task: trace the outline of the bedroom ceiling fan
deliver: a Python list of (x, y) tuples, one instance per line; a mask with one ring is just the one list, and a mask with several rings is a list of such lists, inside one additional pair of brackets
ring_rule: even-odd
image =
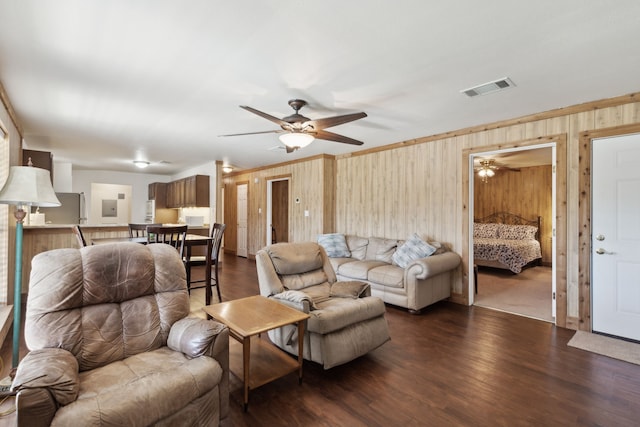
[(343, 115), (312, 120), (300, 114), (298, 111), (308, 103), (300, 99), (292, 99), (287, 103), (293, 108), (294, 113), (281, 119), (248, 106), (239, 106), (248, 111), (279, 125), (281, 129), (225, 135), (220, 135), (223, 137), (247, 135), (273, 133), (280, 134), (279, 139), (285, 146), (287, 153), (291, 153), (310, 144), (314, 139), (318, 139), (355, 145), (363, 145), (363, 142), (338, 134), (326, 131), (325, 129), (367, 117), (366, 113), (362, 112)]
[(510, 167), (497, 164), (494, 159), (479, 159), (479, 166), (475, 170), (478, 175), (483, 183), (488, 182), (488, 178), (494, 177), (496, 171), (502, 169), (508, 170), (516, 172), (520, 172), (520, 169)]

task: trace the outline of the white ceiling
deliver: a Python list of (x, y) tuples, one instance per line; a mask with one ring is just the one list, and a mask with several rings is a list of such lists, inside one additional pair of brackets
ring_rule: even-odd
[[(238, 168), (250, 168), (324, 153), (339, 154), (639, 91), (640, 47), (639, 0), (540, 0), (536, 1), (332, 0), (192, 0), (188, 2), (173, 0), (60, 0), (53, 2), (30, 0), (0, 0), (0, 79), (16, 113), (28, 149), (53, 151), (55, 160), (73, 163), (73, 168), (136, 171), (131, 160), (142, 159), (153, 163), (144, 172), (170, 174), (219, 159)], [(280, 118), (293, 112), (286, 101), (298, 97), (310, 102), (301, 112), (311, 119), (364, 110), (369, 117), (328, 130), (365, 142), (361, 147), (319, 140), (292, 154), (269, 149), (280, 145), (275, 134), (223, 138), (218, 135), (277, 129), (277, 125), (237, 107), (245, 104)], [(503, 77), (510, 77), (517, 87), (471, 99), (459, 91)]]

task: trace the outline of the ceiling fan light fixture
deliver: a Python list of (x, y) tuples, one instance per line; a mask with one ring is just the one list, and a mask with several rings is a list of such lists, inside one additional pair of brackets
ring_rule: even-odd
[(293, 148), (303, 148), (310, 144), (315, 139), (313, 135), (307, 133), (297, 132), (292, 132), (288, 133), (285, 133), (279, 136), (279, 140), (288, 147)]

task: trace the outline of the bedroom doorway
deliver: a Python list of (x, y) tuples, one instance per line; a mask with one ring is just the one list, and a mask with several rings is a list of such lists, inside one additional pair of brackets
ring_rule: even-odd
[[(556, 241), (555, 237), (556, 199), (556, 142), (472, 153), (469, 154), (469, 253), (470, 279), (469, 300), (471, 304), (534, 318), (554, 323), (556, 318)], [(477, 261), (487, 266), (476, 266), (474, 251), (474, 223), (476, 218), (488, 216), (497, 212), (511, 212), (526, 220), (535, 221), (539, 215), (542, 219), (539, 228), (538, 240), (542, 256), (539, 263), (532, 262), (518, 272), (519, 268), (492, 261)]]

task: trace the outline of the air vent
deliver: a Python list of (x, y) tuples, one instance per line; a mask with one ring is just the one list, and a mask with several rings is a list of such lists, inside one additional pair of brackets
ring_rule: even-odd
[(462, 90), (461, 93), (463, 93), (470, 97), (474, 97), (479, 95), (483, 95), (491, 93), (511, 87), (513, 87), (516, 85), (508, 78), (503, 78), (498, 80), (479, 85), (468, 89)]

